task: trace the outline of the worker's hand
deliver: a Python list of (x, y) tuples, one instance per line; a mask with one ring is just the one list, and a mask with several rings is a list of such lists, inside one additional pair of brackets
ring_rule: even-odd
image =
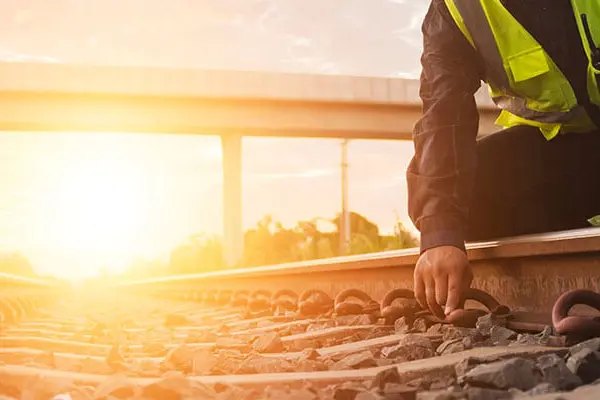
[(452, 246), (441, 246), (425, 251), (419, 258), (414, 273), (414, 281), (415, 295), (420, 305), (425, 309), (429, 308), (434, 315), (443, 318), (458, 307), (466, 290), (470, 287), (473, 277), (466, 254), (459, 248)]

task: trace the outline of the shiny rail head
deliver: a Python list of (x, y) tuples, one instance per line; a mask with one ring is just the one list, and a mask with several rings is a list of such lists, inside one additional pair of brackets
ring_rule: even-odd
[[(220, 280), (230, 280), (250, 278), (261, 278), (289, 276), (312, 273), (331, 273), (377, 269), (382, 268), (404, 267), (413, 268), (419, 256), (419, 248), (407, 249), (322, 259), (248, 268), (243, 268), (184, 275), (170, 276), (116, 283), (114, 287), (136, 287), (170, 285), (179, 283), (188, 284), (195, 282), (208, 282)], [(507, 238), (497, 241), (480, 242), (466, 244), (470, 260), (474, 261), (526, 257), (548, 256), (574, 253), (578, 254), (600, 252), (600, 228), (586, 228), (574, 230)]]
[(62, 286), (60, 283), (47, 281), (43, 279), (26, 277), (0, 272), (0, 285), (8, 285), (9, 288), (11, 284), (12, 285), (19, 286), (24, 286), (42, 288), (56, 288)]

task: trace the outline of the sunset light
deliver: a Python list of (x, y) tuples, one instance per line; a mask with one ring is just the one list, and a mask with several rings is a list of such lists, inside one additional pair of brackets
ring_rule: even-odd
[(144, 241), (142, 226), (142, 222), (148, 211), (145, 207), (146, 199), (141, 184), (145, 178), (126, 162), (106, 159), (85, 160), (81, 165), (74, 166), (64, 181), (63, 186), (59, 188), (57, 216), (62, 222), (57, 228), (57, 239), (61, 245), (72, 248), (76, 251), (93, 254), (104, 254), (110, 257), (125, 254), (140, 247)]
[[(218, 136), (158, 135), (118, 133), (73, 133), (42, 134), (6, 133), (0, 135), (0, 154), (6, 165), (0, 200), (0, 249), (6, 253), (17, 252), (27, 257), (36, 271), (74, 281), (97, 276), (103, 272), (120, 273), (141, 262), (168, 264), (173, 250), (186, 243), (190, 236), (201, 234), (222, 238), (222, 152)], [(243, 152), (243, 169), (244, 229), (252, 229), (267, 214), (291, 229), (300, 221), (315, 219), (320, 232), (330, 232), (336, 228), (328, 220), (335, 216), (339, 207), (339, 145), (336, 140), (245, 138)], [(356, 141), (350, 148), (350, 192), (352, 208), (377, 223), (382, 233), (393, 231), (396, 209), (407, 229), (413, 229), (404, 211), (402, 163), (397, 163), (397, 154), (401, 154), (405, 164), (411, 152), (411, 143), (399, 142)], [(263, 156), (284, 153), (284, 158)], [(390, 163), (397, 164), (398, 170), (389, 168)], [(373, 177), (372, 168), (380, 171)], [(323, 196), (313, 196), (315, 190)]]
[(189, 400), (269, 400), (600, 399), (600, 73), (600, 0), (541, 1), (475, 0), (371, 0), (367, 1), (239, 0), (26, 0), (0, 2), (0, 381), (0, 400)]

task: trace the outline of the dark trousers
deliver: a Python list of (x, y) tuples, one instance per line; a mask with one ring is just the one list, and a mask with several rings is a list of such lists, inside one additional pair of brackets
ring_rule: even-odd
[(588, 218), (600, 214), (600, 132), (561, 135), (548, 142), (536, 128), (520, 126), (507, 129), (479, 139), (477, 145), (478, 162), (467, 235), (467, 241), (489, 240), (503, 237), (589, 227)]

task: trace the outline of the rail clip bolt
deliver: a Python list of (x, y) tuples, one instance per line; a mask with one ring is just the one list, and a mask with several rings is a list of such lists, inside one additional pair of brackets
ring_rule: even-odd
[(600, 311), (600, 294), (596, 292), (588, 290), (573, 290), (560, 296), (553, 307), (552, 316), (553, 325), (556, 333), (567, 336), (568, 342), (578, 342), (597, 337), (600, 337), (600, 317), (582, 316), (569, 316), (569, 311), (576, 305), (586, 305), (594, 308)]
[(249, 295), (249, 291), (247, 290), (241, 290), (237, 291), (232, 295), (230, 305), (233, 307), (246, 307), (248, 303)]
[[(385, 325), (393, 325), (395, 321), (402, 317), (406, 317), (411, 320), (410, 323), (415, 320), (415, 313), (422, 310), (416, 299), (413, 291), (409, 289), (402, 289), (398, 288), (390, 291), (385, 295), (381, 303), (381, 315), (385, 320)], [(397, 299), (400, 304), (393, 304)]]
[(251, 313), (260, 312), (270, 309), (270, 302), (271, 292), (264, 290), (259, 289), (253, 292), (250, 297), (248, 301), (248, 308)]
[[(340, 316), (349, 315), (372, 314), (378, 314), (380, 307), (378, 303), (371, 298), (368, 294), (361, 290), (353, 288), (341, 291), (336, 297), (334, 310), (336, 314)], [(359, 302), (353, 302), (348, 300), (351, 296), (359, 300)]]
[[(455, 310), (446, 317), (445, 322), (449, 323), (455, 326), (469, 328), (475, 328), (478, 319), (488, 313), (484, 310), (480, 309), (464, 309), (464, 301), (460, 309)], [(465, 299), (468, 300), (473, 300), (483, 305), (494, 315), (506, 315), (510, 313), (510, 308), (500, 304), (493, 296), (486, 292), (475, 288), (471, 288), (466, 292)]]
[(271, 304), (271, 309), (274, 315), (283, 313), (296, 311), (297, 307), (298, 297), (297, 293), (289, 289), (281, 289), (274, 293), (270, 300)]
[(334, 302), (328, 294), (318, 289), (311, 289), (303, 292), (300, 296), (298, 303), (298, 310), (301, 315), (306, 316), (316, 316), (330, 312), (334, 306)]

